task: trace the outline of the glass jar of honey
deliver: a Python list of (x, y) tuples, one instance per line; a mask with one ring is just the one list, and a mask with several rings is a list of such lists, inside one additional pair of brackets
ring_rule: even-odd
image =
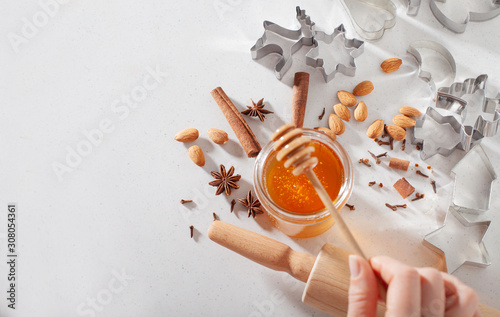
[[(329, 229), (334, 223), (332, 216), (324, 206), (306, 175), (293, 176), (292, 172), (293, 167), (285, 168), (282, 160), (278, 162), (276, 158), (277, 153), (273, 148), (275, 142), (270, 142), (265, 146), (257, 157), (254, 169), (254, 184), (257, 196), (274, 226), (284, 233), (292, 237), (301, 238), (313, 237), (322, 233)], [(311, 144), (316, 149), (311, 155), (318, 158), (319, 162), (314, 170), (319, 179), (331, 198), (334, 205), (339, 211), (345, 205), (351, 194), (353, 186), (353, 170), (352, 163), (346, 151), (339, 143), (320, 131), (309, 129), (303, 129), (303, 135), (311, 138)]]

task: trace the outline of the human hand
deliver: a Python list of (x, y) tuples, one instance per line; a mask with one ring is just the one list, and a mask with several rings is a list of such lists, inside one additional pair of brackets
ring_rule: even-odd
[(373, 257), (370, 261), (371, 265), (361, 257), (356, 255), (350, 255), (349, 262), (351, 277), (349, 291), (349, 298), (348, 317), (369, 317), (376, 316), (376, 310), (378, 298), (378, 291), (376, 278), (374, 272), (376, 272), (387, 285), (386, 316), (410, 316), (414, 317), (425, 316), (447, 316), (460, 317), (481, 316), (478, 307), (478, 297), (475, 291), (455, 277), (432, 268), (416, 268), (408, 266), (394, 259), (384, 256)]

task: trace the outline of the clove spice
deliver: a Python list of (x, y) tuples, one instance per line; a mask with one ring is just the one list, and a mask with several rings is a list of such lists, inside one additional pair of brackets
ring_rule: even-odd
[(323, 111), (322, 112), (318, 117), (319, 120), (322, 120), (325, 114), (325, 107), (323, 107)]
[(236, 201), (234, 198), (231, 202), (231, 206), (230, 210), (231, 214), (234, 210), (234, 206), (236, 205)]
[(353, 205), (347, 204), (346, 202), (345, 206), (347, 206), (351, 211), (355, 210), (355, 206)]
[(436, 182), (435, 181), (431, 179), (430, 183), (431, 183), (434, 193), (437, 193), (436, 186)]
[(214, 221), (218, 220), (218, 218), (215, 212), (213, 212), (213, 221)]
[(416, 173), (417, 174), (426, 178), (429, 178), (429, 176), (423, 173), (419, 170), (417, 170)]
[(368, 183), (368, 186), (372, 186), (376, 184), (376, 181), (372, 181)]
[(190, 227), (190, 237), (193, 238), (194, 234), (194, 226), (192, 225), (190, 225), (189, 229)]
[(425, 197), (425, 194), (421, 194), (417, 192), (416, 195), (416, 197), (410, 201), (414, 201), (422, 199)]
[(378, 140), (377, 143), (379, 146), (384, 145), (390, 145), (390, 142), (382, 141), (383, 140)]
[(398, 210), (396, 209), (399, 208), (407, 208), (407, 205), (406, 204), (398, 205), (393, 205), (386, 203), (385, 206), (386, 206), (394, 211)]
[(181, 199), (180, 202), (181, 204), (190, 203), (194, 201), (192, 200), (187, 200)]

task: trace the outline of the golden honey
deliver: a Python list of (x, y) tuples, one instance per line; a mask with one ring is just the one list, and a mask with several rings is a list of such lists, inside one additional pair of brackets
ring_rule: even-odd
[[(257, 158), (254, 170), (254, 182), (256, 194), (274, 226), (289, 236), (300, 238), (316, 236), (328, 230), (334, 223), (332, 216), (324, 206), (306, 175), (296, 176), (292, 174), (293, 167), (285, 168), (282, 162), (276, 161), (276, 153), (273, 149), (274, 142), (270, 142), (262, 150)], [(353, 181), (352, 164), (346, 151), (340, 144), (318, 130), (304, 129), (303, 136), (309, 136), (312, 140), (311, 144), (316, 150), (311, 154), (318, 158), (319, 162), (314, 171), (331, 198), (333, 203), (338, 210), (346, 203), (352, 192)]]
[[(307, 176), (303, 174), (296, 176), (292, 174), (293, 167), (285, 168), (283, 162), (276, 161), (276, 151), (268, 159), (264, 172), (267, 192), (272, 200), (283, 209), (291, 212), (304, 214), (313, 213), (324, 209), (324, 205), (315, 190)], [(334, 151), (318, 140), (313, 140), (312, 145), (315, 149), (312, 155), (318, 158), (319, 162), (314, 171), (320, 181), (332, 200), (333, 202), (338, 194), (344, 180), (344, 170), (339, 158)]]

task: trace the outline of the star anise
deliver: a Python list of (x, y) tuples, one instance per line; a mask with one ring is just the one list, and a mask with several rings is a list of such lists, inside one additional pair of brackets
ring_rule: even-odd
[(245, 199), (238, 199), (239, 202), (248, 209), (248, 217), (253, 216), (254, 219), (256, 215), (257, 214), (262, 214), (263, 212), (260, 201), (257, 199), (253, 199), (251, 190), (250, 190), (247, 195)]
[(233, 175), (234, 171), (234, 167), (233, 166), (226, 172), (224, 165), (220, 164), (219, 172), (211, 171), (211, 175), (216, 179), (208, 184), (217, 187), (216, 193), (214, 194), (219, 195), (225, 191), (226, 195), (230, 196), (231, 192), (231, 188), (239, 189), (239, 185), (235, 183), (241, 179), (241, 175)]
[(256, 105), (252, 99), (251, 98), (252, 106), (247, 106), (248, 109), (241, 112), (242, 114), (254, 117), (258, 116), (260, 120), (260, 121), (264, 122), (265, 117), (266, 118), (264, 114), (274, 113), (272, 111), (265, 109), (264, 108), (265, 105), (263, 103), (264, 98), (261, 98)]

